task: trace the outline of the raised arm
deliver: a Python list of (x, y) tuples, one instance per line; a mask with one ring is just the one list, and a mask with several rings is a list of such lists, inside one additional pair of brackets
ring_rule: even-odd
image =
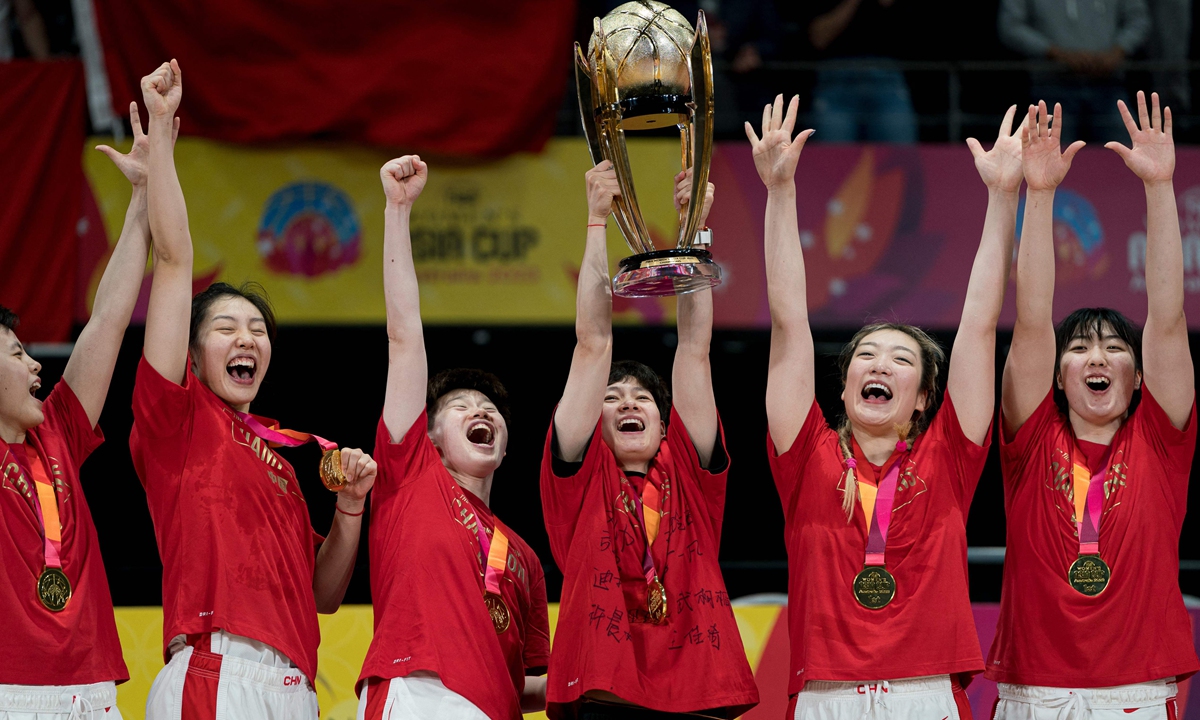
[[(712, 333), (713, 313), (712, 291), (707, 289), (677, 297), (677, 321), (678, 341), (672, 372), (673, 404), (689, 433), (702, 467), (708, 467), (716, 441), (718, 418), (713, 388), (709, 353)], [(691, 170), (676, 177), (675, 206), (681, 207), (689, 202), (691, 194)], [(708, 182), (699, 226), (704, 226), (714, 198), (715, 186)]]
[(411, 248), (410, 221), (412, 206), (424, 187), (428, 176), (428, 166), (416, 154), (391, 160), (382, 167), (380, 173), (386, 198), (384, 241), (384, 288), (389, 346), (389, 364), (384, 409), (384, 420), (393, 442), (399, 442), (425, 406), (428, 371), (420, 312), (419, 292)]
[(804, 260), (799, 238), (794, 175), (803, 146), (814, 131), (809, 129), (792, 138), (799, 100), (793, 97), (784, 116), (782, 95), (778, 95), (773, 105), (764, 107), (761, 140), (747, 121), (745, 130), (752, 147), (756, 168), (768, 191), (764, 228), (767, 286), (772, 326), (766, 400), (769, 429), (776, 451), (782, 454), (790, 448), (801, 428), (814, 399), (814, 346), (808, 319)]
[(973, 443), (983, 444), (994, 412), (996, 326), (1000, 315), (1010, 267), (1020, 186), (1022, 181), (1021, 144), (1019, 134), (1012, 131), (1016, 105), (1008, 109), (993, 148), (985, 153), (977, 139), (969, 138), (967, 143), (974, 157), (977, 169), (988, 190), (988, 204), (980, 244), (972, 268), (962, 314), (951, 357), (947, 384), (962, 431)]
[[(96, 148), (106, 154), (131, 183), (132, 193), (121, 234), (112, 252), (96, 291), (91, 316), (78, 338), (63, 375), (82, 405), (93, 427), (97, 424), (106, 398), (117, 356), (140, 289), (145, 270), (150, 241), (147, 207), (147, 177), (148, 139), (143, 132), (136, 103), (130, 102), (130, 117), (134, 142), (129, 154), (122, 154), (107, 145), (101, 145)], [(179, 122), (175, 119), (172, 135), (177, 135)]]
[(143, 98), (149, 112), (148, 213), (153, 245), (153, 278), (147, 314), (144, 348), (145, 358), (158, 373), (172, 382), (182, 384), (187, 369), (193, 254), (185, 202), (173, 159), (175, 115), (182, 97), (181, 71), (177, 62), (172, 59), (141, 80)]
[(576, 329), (577, 341), (567, 382), (554, 418), (560, 460), (571, 462), (581, 461), (601, 413), (612, 357), (612, 298), (608, 266), (605, 227), (615, 196), (619, 195), (619, 185), (611, 162), (604, 160), (586, 173), (588, 223), (584, 255), (581, 265), (577, 288)]
[(1152, 114), (1148, 114), (1144, 93), (1138, 92), (1140, 130), (1123, 102), (1118, 101), (1118, 106), (1132, 141), (1132, 150), (1114, 141), (1105, 145), (1120, 155), (1127, 165), (1144, 183), (1147, 201), (1147, 238), (1145, 271), (1148, 312), (1143, 334), (1142, 355), (1144, 379), (1154, 391), (1155, 397), (1175, 427), (1182, 429), (1189, 419), (1194, 398), (1194, 375), (1183, 305), (1184, 295), (1182, 243), (1173, 183), (1175, 161), (1170, 108), (1164, 108), (1160, 114), (1158, 94), (1152, 94)]
[(1055, 190), (1065, 177), (1074, 156), (1085, 143), (1077, 141), (1060, 153), (1062, 107), (1056, 103), (1053, 117), (1048, 117), (1044, 100), (1036, 107), (1030, 105), (1022, 131), (1022, 166), (1027, 188), (1025, 215), (1018, 253), (1016, 302), (1017, 314), (1012, 341), (1005, 366), (1002, 387), (1002, 404), (1006, 433), (1013, 434), (1024, 424), (1052, 388), (1055, 370), (1055, 341), (1052, 311), (1053, 305), (1055, 262), (1053, 243), (1053, 202)]

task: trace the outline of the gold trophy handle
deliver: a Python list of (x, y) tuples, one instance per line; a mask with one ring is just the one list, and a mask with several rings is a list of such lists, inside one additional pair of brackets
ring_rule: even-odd
[(597, 103), (591, 69), (580, 45), (577, 41), (574, 46), (575, 74), (577, 89), (577, 95), (581, 119), (593, 164), (599, 164), (603, 159), (599, 137), (599, 128), (597, 124), (595, 110)]
[(677, 247), (684, 249), (691, 248), (698, 229), (706, 193), (712, 158), (713, 124), (714, 109), (713, 98), (713, 80), (711, 60), (711, 47), (704, 12), (700, 11), (697, 18), (695, 38), (690, 53), (689, 71), (691, 83), (693, 111), (691, 134), (693, 179), (686, 225), (681, 224)]

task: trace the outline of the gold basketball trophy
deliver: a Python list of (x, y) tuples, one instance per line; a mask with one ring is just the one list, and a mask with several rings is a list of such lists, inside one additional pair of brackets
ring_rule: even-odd
[[(575, 43), (576, 75), (580, 111), (594, 164), (609, 159), (615, 170), (621, 194), (614, 201), (613, 215), (628, 245), (635, 254), (622, 260), (613, 284), (615, 294), (626, 297), (647, 297), (689, 293), (721, 284), (722, 274), (710, 252), (698, 246), (711, 243), (711, 232), (698, 233), (712, 159), (713, 85), (710, 43), (703, 10), (698, 15), (695, 31), (680, 13), (656, 0), (640, 0), (619, 6), (603, 18), (596, 18), (587, 54)], [(679, 233), (675, 249), (659, 250), (654, 245), (637, 202), (624, 132), (662, 128), (675, 124), (680, 130), (682, 169), (693, 169), (691, 200), (679, 214)]]

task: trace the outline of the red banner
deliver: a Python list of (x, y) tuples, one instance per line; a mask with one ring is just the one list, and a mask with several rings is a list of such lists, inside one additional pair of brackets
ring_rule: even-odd
[[(936, 328), (957, 327), (985, 215), (988, 194), (965, 146), (812, 145), (803, 152), (797, 178), (798, 210), (801, 241), (804, 246), (811, 322), (818, 327), (859, 326), (868, 318), (893, 319)], [(1142, 183), (1111, 150), (1088, 147), (1079, 153), (1055, 200), (1056, 320), (1084, 306), (1111, 306), (1139, 322), (1145, 321), (1145, 197)], [(718, 292), (715, 322), (723, 327), (769, 327), (762, 242), (766, 192), (757, 175), (747, 143), (719, 143), (712, 173), (718, 196), (708, 222), (716, 231), (715, 258), (725, 268), (728, 280)], [(1175, 181), (1184, 248), (1185, 307), (1192, 329), (1200, 329), (1200, 148), (1178, 148)], [(1010, 328), (1015, 319), (1014, 285), (1010, 284), (1000, 325)]]
[(82, 65), (74, 61), (46, 62), (19, 61), (0, 64), (0, 117), (4, 117), (4, 130), (0, 137), (0, 303), (21, 315), (20, 337), (24, 341), (68, 341), (72, 327), (76, 264), (76, 240), (83, 186), (80, 150), (84, 142), (86, 122)]
[(184, 133), (235, 142), (260, 142), (317, 138), (362, 142), (446, 155), (480, 157), (539, 150), (553, 131), (568, 74), (575, 5), (567, 0), (528, 0), (512, 3), (453, 3), (376, 0), (346, 3), (307, 0), (279, 3), (262, 0), (208, 0), (204, 2), (127, 1), (95, 3), (117, 115), (125, 115), (130, 100), (141, 100), (139, 79), (167, 59), (178, 58), (185, 76), (185, 95), (180, 113)]

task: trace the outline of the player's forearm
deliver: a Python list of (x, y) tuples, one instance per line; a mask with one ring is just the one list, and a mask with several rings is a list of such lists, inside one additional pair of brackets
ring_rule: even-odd
[(547, 680), (546, 676), (525, 676), (525, 686), (520, 699), (521, 713), (531, 713), (544, 711), (546, 706), (546, 694)]
[(186, 268), (190, 279), (193, 256), (186, 205), (173, 157), (173, 116), (158, 117), (151, 115), (148, 136), (150, 144), (148, 182), (147, 180), (149, 224), (152, 238), (156, 264), (163, 264)]
[(1040, 327), (1052, 324), (1052, 308), (1055, 278), (1055, 259), (1053, 249), (1053, 210), (1054, 190), (1039, 190), (1027, 192), (1024, 221), (1018, 254), (1016, 299), (1018, 327)]
[(1017, 193), (998, 190), (989, 190), (989, 201), (979, 247), (973, 264), (959, 328), (960, 335), (965, 332), (971, 335), (993, 335), (999, 319), (1008, 278), (1019, 198)]
[[(344, 598), (354, 569), (362, 526), (362, 515), (353, 516), (335, 511), (333, 524), (327, 537), (318, 552), (313, 587), (318, 612), (328, 614), (336, 611)], [(358, 513), (364, 509), (365, 501), (350, 501), (338, 498), (339, 507), (347, 512)]]
[(403, 345), (414, 343), (422, 338), (419, 289), (412, 253), (410, 229), (411, 207), (388, 203), (385, 213), (384, 248), (384, 290), (389, 341)]
[(796, 203), (795, 186), (793, 181), (782, 188), (769, 190), (764, 225), (765, 254), (768, 298), (773, 328), (791, 332), (807, 331), (808, 325), (804, 259), (799, 237)]
[(598, 353), (611, 346), (612, 322), (612, 291), (609, 277), (605, 227), (589, 227), (577, 288), (576, 325), (577, 343), (580, 349)]
[(1146, 184), (1147, 212), (1147, 238), (1145, 272), (1148, 307), (1148, 324), (1151, 319), (1161, 329), (1168, 330), (1184, 324), (1183, 304), (1184, 298), (1182, 242), (1173, 183), (1169, 181)]

